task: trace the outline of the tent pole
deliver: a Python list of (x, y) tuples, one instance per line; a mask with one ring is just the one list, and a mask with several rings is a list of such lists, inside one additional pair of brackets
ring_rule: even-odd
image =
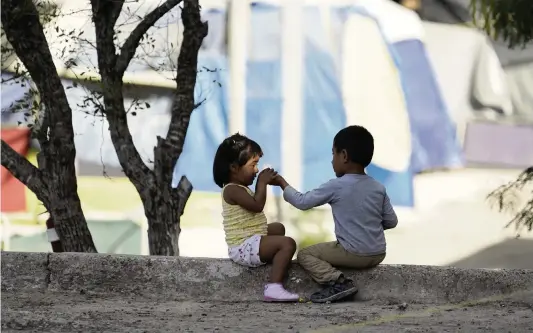
[(250, 5), (249, 0), (231, 0), (229, 3), (229, 19), (227, 23), (229, 26), (229, 34), (228, 39), (229, 49), (229, 72), (230, 76), (229, 93), (229, 131), (231, 135), (237, 132), (246, 133), (246, 70), (247, 54), (250, 26)]

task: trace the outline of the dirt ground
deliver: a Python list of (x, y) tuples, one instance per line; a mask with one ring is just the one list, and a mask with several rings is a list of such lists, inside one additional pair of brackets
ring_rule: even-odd
[(130, 333), (147, 332), (475, 332), (522, 332), (533, 331), (533, 293), (515, 295), (501, 299), (465, 304), (438, 306), (415, 304), (384, 304), (352, 302), (324, 305), (303, 303), (297, 304), (265, 304), (261, 302), (231, 303), (200, 301), (195, 302), (99, 295), (43, 293), (23, 293), (1, 292), (2, 332), (126, 332)]

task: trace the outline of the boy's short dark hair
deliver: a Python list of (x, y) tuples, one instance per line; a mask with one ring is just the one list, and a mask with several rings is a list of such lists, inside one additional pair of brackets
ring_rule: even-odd
[(333, 144), (337, 152), (344, 150), (347, 152), (348, 158), (351, 162), (356, 163), (366, 168), (371, 162), (374, 150), (374, 142), (372, 134), (365, 128), (361, 126), (353, 125), (345, 128), (339, 131), (334, 138)]

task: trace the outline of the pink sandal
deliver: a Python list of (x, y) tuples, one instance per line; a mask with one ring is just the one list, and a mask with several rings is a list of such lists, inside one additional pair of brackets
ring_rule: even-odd
[(264, 293), (264, 302), (299, 302), (299, 295), (290, 292), (285, 289), (282, 284), (276, 283), (270, 283), (265, 286)]

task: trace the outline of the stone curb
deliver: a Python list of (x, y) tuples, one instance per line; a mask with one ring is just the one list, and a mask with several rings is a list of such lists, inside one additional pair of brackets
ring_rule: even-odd
[[(269, 267), (247, 269), (224, 259), (115, 255), (102, 254), (1, 252), (1, 286), (3, 291), (24, 291), (39, 290), (96, 293), (122, 293), (154, 297), (162, 297), (181, 300), (252, 301), (261, 299), (263, 286), (268, 277)], [(361, 300), (373, 300), (381, 302), (441, 303), (459, 302), (521, 291), (533, 291), (533, 270), (502, 270), (462, 269), (450, 267), (398, 265), (382, 265), (370, 270), (358, 271), (346, 270), (346, 275), (354, 279), (361, 290), (357, 297)], [(294, 263), (289, 276), (288, 288), (304, 295), (311, 294), (318, 286)]]

